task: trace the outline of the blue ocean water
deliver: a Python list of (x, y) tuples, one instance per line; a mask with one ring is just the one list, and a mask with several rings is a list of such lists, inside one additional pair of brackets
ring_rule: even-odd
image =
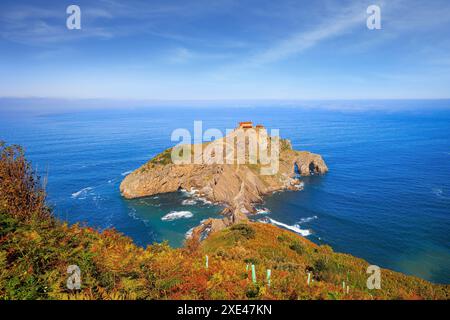
[(72, 223), (80, 222), (100, 229), (113, 227), (131, 237), (140, 245), (166, 240), (176, 246), (181, 245), (187, 232), (205, 218), (218, 215), (221, 208), (195, 199), (182, 192), (134, 200), (124, 200), (119, 193), (119, 184), (125, 175), (174, 143), (170, 141), (171, 132), (177, 128), (186, 128), (193, 132), (193, 120), (202, 120), (204, 129), (217, 128), (224, 132), (226, 128), (233, 128), (238, 121), (252, 120), (267, 127), (280, 129), (281, 136), (291, 139), (295, 149), (311, 151), (322, 155), (330, 169), (327, 175), (304, 178), (304, 191), (277, 193), (268, 197), (262, 206), (268, 209), (270, 218), (284, 224), (310, 230), (310, 240), (331, 245), (335, 251), (349, 253), (365, 259), (374, 264), (440, 283), (450, 283), (450, 111), (347, 112), (289, 107), (203, 108), (154, 108), (44, 112), (32, 115), (2, 114), (0, 121), (0, 139), (24, 146), (28, 157), (41, 175), (49, 177), (47, 187), (49, 199), (59, 217)]

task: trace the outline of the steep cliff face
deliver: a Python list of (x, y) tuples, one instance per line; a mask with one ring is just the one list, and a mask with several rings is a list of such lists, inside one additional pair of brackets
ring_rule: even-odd
[[(214, 163), (208, 164), (174, 164), (170, 157), (172, 149), (166, 150), (126, 177), (120, 185), (121, 194), (128, 199), (154, 195), (159, 193), (174, 192), (181, 189), (194, 191), (199, 195), (213, 202), (224, 204), (226, 207), (223, 212), (224, 218), (220, 220), (214, 219), (207, 220), (201, 227), (196, 229), (195, 233), (201, 233), (220, 230), (225, 227), (247, 219), (247, 215), (255, 212), (254, 204), (262, 202), (262, 197), (275, 191), (288, 190), (300, 190), (302, 186), (299, 176), (307, 176), (313, 174), (324, 174), (329, 170), (321, 156), (310, 152), (293, 150), (288, 140), (280, 140), (279, 166), (277, 171), (272, 175), (261, 174), (262, 163), (252, 164), (218, 164)], [(211, 143), (202, 145), (202, 151), (209, 147)]]

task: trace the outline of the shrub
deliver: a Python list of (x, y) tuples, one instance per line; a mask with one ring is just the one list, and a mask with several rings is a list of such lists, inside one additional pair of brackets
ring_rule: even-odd
[(251, 257), (249, 258), (244, 259), (244, 262), (247, 264), (256, 264), (254, 265), (258, 264), (259, 260), (257, 258)]
[(230, 229), (233, 235), (237, 238), (241, 237), (247, 239), (251, 239), (255, 237), (255, 232), (253, 228), (250, 225), (243, 223), (239, 224), (237, 224), (232, 226)]
[(291, 238), (287, 235), (285, 233), (281, 233), (283, 234), (277, 236), (277, 240), (280, 242), (285, 242), (289, 243), (291, 240)]
[(39, 178), (29, 162), (25, 158), (23, 150), (20, 146), (14, 145), (10, 146), (6, 146), (4, 142), (0, 142), (0, 211), (3, 211), (16, 218), (22, 221), (29, 221), (35, 219), (45, 220), (51, 218), (51, 210), (45, 205), (46, 195), (45, 191), (40, 183)]
[(294, 242), (290, 244), (289, 248), (294, 251), (298, 254), (300, 255), (304, 253), (304, 248), (302, 244), (298, 241), (294, 241)]
[(256, 298), (258, 297), (260, 293), (260, 289), (259, 285), (255, 284), (251, 284), (247, 286), (245, 294), (247, 298), (252, 299)]
[(324, 258), (320, 258), (314, 262), (313, 271), (314, 269), (314, 275), (317, 280), (324, 280), (325, 276), (329, 269), (329, 267), (327, 262)]
[[(171, 154), (172, 150), (171, 148), (170, 148), (161, 153), (148, 162), (151, 164), (159, 164), (164, 165), (171, 164), (172, 162)], [(182, 156), (182, 153), (179, 155)]]
[(326, 256), (321, 257), (314, 262), (313, 270), (314, 276), (317, 280), (322, 281), (333, 282), (339, 278), (342, 273), (337, 262), (333, 258)]

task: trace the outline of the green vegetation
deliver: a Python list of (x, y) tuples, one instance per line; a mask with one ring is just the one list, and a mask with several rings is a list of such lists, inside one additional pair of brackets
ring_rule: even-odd
[(255, 232), (253, 228), (248, 224), (244, 223), (240, 223), (232, 226), (229, 228), (231, 229), (233, 238), (237, 238), (237, 239), (241, 238), (246, 239), (251, 239), (255, 237)]
[(295, 241), (291, 244), (290, 244), (289, 248), (293, 250), (299, 254), (300, 254), (300, 255), (304, 253), (304, 248), (302, 244), (298, 241)]
[[(164, 165), (171, 164), (172, 162), (171, 156), (172, 148), (170, 148), (168, 149), (154, 157), (149, 163), (152, 164), (159, 164)], [(179, 154), (182, 155), (182, 154), (183, 153)]]
[[(184, 248), (172, 249), (165, 243), (151, 245), (144, 249), (137, 246), (128, 238), (113, 230), (99, 232), (91, 228), (67, 224), (52, 217), (50, 208), (45, 205), (45, 193), (19, 146), (7, 147), (2, 143), (0, 167), (0, 299), (449, 299), (449, 286), (435, 285), (421, 279), (382, 269), (382, 290), (367, 290), (366, 285), (368, 263), (352, 256), (333, 252), (329, 246), (318, 246), (297, 235), (270, 225), (258, 223), (238, 224), (214, 234), (201, 243), (196, 239), (188, 240)], [(81, 289), (73, 291), (66, 288), (68, 265), (78, 265), (81, 270)], [(254, 264), (257, 272), (257, 284), (252, 283), (247, 264)], [(266, 269), (272, 269), (271, 287), (266, 286)], [(342, 288), (343, 280), (349, 287), (349, 294), (345, 293)], [(209, 256), (209, 269), (204, 266), (205, 254)], [(307, 284), (308, 272), (312, 275), (311, 284)]]
[(280, 139), (280, 150), (281, 152), (289, 150), (292, 150), (292, 146), (290, 140), (286, 139)]

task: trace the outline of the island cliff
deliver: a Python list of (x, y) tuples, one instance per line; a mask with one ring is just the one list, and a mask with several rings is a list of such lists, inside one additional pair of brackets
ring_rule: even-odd
[[(250, 164), (248, 160), (243, 164), (221, 164), (213, 163), (191, 164), (173, 164), (171, 157), (173, 148), (166, 150), (152, 159), (141, 167), (125, 177), (120, 186), (121, 195), (129, 199), (154, 195), (160, 193), (175, 192), (182, 189), (194, 192), (210, 201), (223, 204), (225, 208), (222, 212), (224, 219), (209, 219), (194, 230), (194, 234), (199, 234), (202, 239), (209, 233), (220, 230), (228, 226), (247, 220), (249, 214), (255, 213), (254, 205), (263, 201), (263, 196), (277, 191), (288, 190), (301, 190), (303, 185), (298, 177), (314, 174), (324, 174), (329, 170), (321, 156), (310, 152), (293, 150), (290, 141), (286, 139), (279, 139), (279, 157), (278, 170), (273, 174), (261, 174), (262, 163)], [(202, 145), (202, 150), (211, 149), (211, 144), (234, 139), (239, 130), (235, 130), (223, 138)], [(248, 151), (249, 142), (245, 141), (245, 146)], [(244, 127), (240, 126), (246, 131), (253, 127)], [(258, 130), (263, 126), (256, 126)], [(249, 154), (245, 154), (246, 160)]]

